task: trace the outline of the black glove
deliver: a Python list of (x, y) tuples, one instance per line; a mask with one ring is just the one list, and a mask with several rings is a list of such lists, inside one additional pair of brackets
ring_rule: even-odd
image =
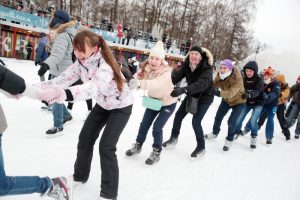
[(214, 91), (214, 95), (220, 97), (220, 90), (219, 89), (215, 89)]
[(47, 71), (48, 69), (49, 71), (49, 67), (46, 63), (42, 63), (38, 72), (39, 77), (40, 76), (43, 76)]
[(174, 89), (171, 93), (170, 95), (173, 97), (177, 97), (185, 93), (187, 93), (187, 91), (186, 87), (177, 87), (179, 88), (174, 88)]

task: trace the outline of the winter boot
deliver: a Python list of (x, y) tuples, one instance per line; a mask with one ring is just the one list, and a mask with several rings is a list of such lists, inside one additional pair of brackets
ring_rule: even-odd
[(108, 199), (100, 196), (98, 199), (99, 200), (117, 200), (117, 198)]
[(228, 151), (232, 145), (232, 141), (230, 141), (226, 140), (224, 146), (223, 147), (223, 151)]
[(266, 144), (272, 144), (272, 139), (267, 139), (266, 142)]
[(299, 139), (299, 136), (300, 134), (295, 133), (295, 134), (294, 138), (297, 139)]
[(47, 191), (47, 196), (48, 196), (57, 200), (67, 200), (71, 199), (69, 197), (68, 190), (67, 181), (65, 177), (59, 177), (51, 179), (53, 185), (50, 189), (48, 193)]
[(163, 142), (162, 146), (165, 147), (171, 148), (176, 146), (177, 142), (178, 142), (177, 138), (173, 137), (169, 137), (171, 138), (165, 142)]
[(210, 139), (208, 140), (213, 139), (214, 139), (218, 136), (217, 135), (213, 133), (208, 133), (210, 134), (205, 134), (204, 137), (206, 139)]
[(191, 154), (191, 158), (194, 159), (198, 159), (203, 158), (206, 152), (205, 153), (205, 149), (201, 149), (197, 147)]
[(160, 159), (160, 154), (161, 150), (157, 148), (153, 147), (153, 151), (151, 153), (149, 157), (145, 162), (145, 164), (150, 165), (151, 165), (159, 161)]
[(46, 131), (46, 134), (48, 138), (50, 138), (60, 136), (62, 135), (63, 128), (52, 127), (52, 128)]
[(137, 142), (133, 144), (132, 148), (126, 151), (126, 155), (128, 156), (132, 156), (132, 155), (140, 153), (142, 149), (142, 144), (138, 142)]
[(251, 149), (255, 149), (256, 147), (257, 140), (256, 136), (251, 136), (250, 139), (250, 147)]

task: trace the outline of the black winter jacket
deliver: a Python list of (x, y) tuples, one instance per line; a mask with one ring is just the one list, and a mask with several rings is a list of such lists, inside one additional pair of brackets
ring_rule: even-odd
[(212, 89), (213, 79), (213, 71), (212, 67), (208, 62), (208, 54), (212, 55), (208, 52), (203, 51), (202, 59), (201, 61), (193, 72), (191, 70), (189, 66), (189, 57), (186, 58), (185, 62), (184, 62), (179, 70), (173, 71), (172, 76), (172, 81), (174, 85), (181, 81), (184, 78), (186, 78), (187, 84), (187, 94), (197, 98), (199, 98), (199, 103), (212, 103), (214, 98), (214, 95), (210, 94)]
[(263, 94), (264, 86), (264, 82), (262, 77), (260, 77), (256, 74), (254, 74), (254, 76), (250, 78), (247, 78), (246, 74), (243, 79), (245, 91), (247, 92), (251, 91), (253, 97), (249, 98), (247, 98), (247, 102), (245, 102), (249, 105), (256, 106), (263, 106), (264, 102)]
[(15, 95), (20, 94), (24, 92), (26, 87), (24, 79), (10, 70), (5, 67), (1, 64), (0, 65), (0, 89), (1, 89), (13, 95)]

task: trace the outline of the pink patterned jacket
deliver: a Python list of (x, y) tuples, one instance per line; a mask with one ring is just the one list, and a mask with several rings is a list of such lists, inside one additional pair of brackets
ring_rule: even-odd
[[(65, 89), (69, 89), (73, 95), (74, 101), (79, 101), (88, 99), (93, 98), (103, 108), (109, 110), (126, 107), (133, 104), (134, 99), (131, 90), (129, 90), (128, 85), (124, 83), (123, 91), (121, 93), (118, 91), (116, 82), (114, 81), (114, 77), (113, 72), (111, 68), (105, 61), (100, 52), (97, 53), (88, 58), (84, 63), (77, 61), (69, 67), (59, 76), (51, 80), (40, 83), (34, 84), (44, 88), (48, 88), (53, 86), (58, 85)], [(83, 80), (83, 84), (69, 87), (71, 85), (79, 79)]]

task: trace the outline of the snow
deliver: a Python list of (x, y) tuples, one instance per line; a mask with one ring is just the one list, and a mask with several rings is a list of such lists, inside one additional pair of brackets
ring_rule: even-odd
[[(228, 152), (222, 151), (227, 128), (227, 115), (223, 121), (220, 134), (216, 140), (206, 141), (206, 156), (201, 160), (192, 163), (190, 156), (196, 145), (195, 137), (191, 122), (192, 115), (187, 115), (183, 122), (178, 144), (175, 149), (164, 149), (161, 155), (161, 160), (153, 166), (148, 166), (144, 163), (151, 151), (152, 135), (150, 130), (142, 151), (139, 155), (132, 157), (126, 157), (125, 152), (135, 140), (144, 109), (141, 102), (141, 95), (138, 91), (135, 96), (136, 99), (131, 117), (119, 140), (117, 153), (120, 171), (119, 200), (197, 200), (201, 199), (212, 200), (300, 200), (300, 156), (300, 141), (293, 139), (287, 143), (281, 132), (277, 119), (275, 119), (275, 137), (272, 145), (267, 146), (265, 142), (264, 129), (259, 131), (257, 150), (250, 150), (249, 143), (249, 135), (239, 138)], [(64, 135), (60, 137), (49, 139), (45, 137), (45, 131), (52, 126), (52, 114), (39, 108), (43, 105), (38, 101), (24, 97), (18, 100), (9, 99), (0, 94), (1, 103), (6, 114), (9, 127), (3, 135), (2, 141), (6, 173), (8, 175), (23, 175), (55, 176), (67, 176), (73, 174), (73, 167), (76, 156), (76, 148), (79, 133), (83, 124), (83, 120), (87, 111), (86, 102), (75, 102), (72, 114), (74, 118), (73, 122), (65, 126)], [(90, 177), (87, 183), (82, 188), (74, 190), (74, 200), (97, 200), (100, 190), (100, 167), (98, 151), (98, 142), (96, 142)], [(27, 82), (34, 83), (39, 81), (37, 74), (38, 69), (32, 61), (27, 61), (3, 58), (9, 68), (23, 77)], [(215, 114), (221, 98), (215, 98), (202, 123), (205, 134), (211, 132)], [(1, 200), (36, 200), (41, 198), (39, 194), (1, 197)], [(171, 131), (174, 113), (164, 128), (164, 140), (168, 139)], [(293, 137), (295, 125), (290, 129)], [(294, 68), (289, 69), (295, 73), (300, 73)]]

